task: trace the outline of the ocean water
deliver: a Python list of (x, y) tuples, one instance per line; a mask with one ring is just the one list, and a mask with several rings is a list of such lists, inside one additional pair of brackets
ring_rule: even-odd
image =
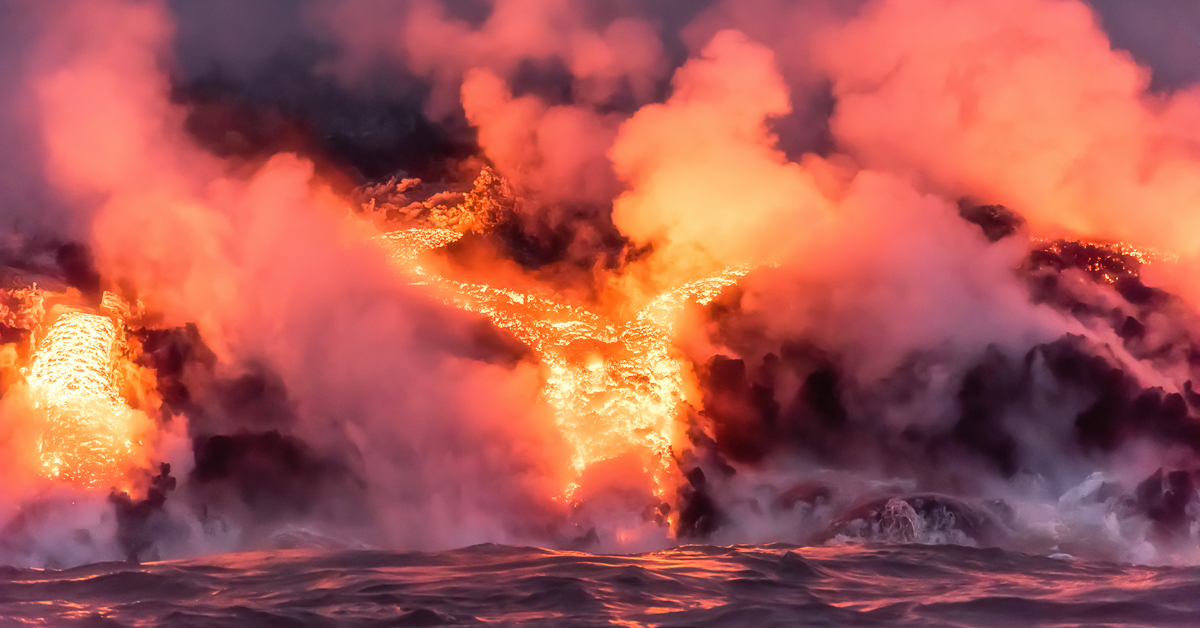
[(924, 545), (805, 547), (771, 544), (733, 547), (691, 546), (635, 555), (605, 555), (492, 545), (435, 553), (295, 550), (247, 553), (145, 564), (105, 563), (58, 571), (0, 568), (0, 626), (113, 627), (124, 626), (235, 627), (538, 626), (995, 626), (1200, 626), (1200, 567), (1147, 567), (1028, 555), (995, 549)]

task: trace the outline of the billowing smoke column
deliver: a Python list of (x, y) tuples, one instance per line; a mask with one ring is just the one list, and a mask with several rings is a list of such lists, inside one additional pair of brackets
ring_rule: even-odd
[(680, 541), (837, 543), (858, 541), (954, 543), (1154, 562), (1200, 560), (1200, 396), (1196, 269), (1200, 196), (1200, 71), (1169, 51), (1178, 41), (1144, 37), (1148, 25), (1168, 23), (1186, 40), (1200, 16), (1074, 0), (769, 0), (654, 3), (544, 0), (208, 3), (82, 0), (53, 7), (17, 2), (0, 9), (0, 127), (13, 139), (0, 149), (0, 241), (5, 297), (0, 316), (0, 561), (45, 566), (118, 558), (145, 559), (274, 546), (441, 548), (486, 541), (630, 552)]

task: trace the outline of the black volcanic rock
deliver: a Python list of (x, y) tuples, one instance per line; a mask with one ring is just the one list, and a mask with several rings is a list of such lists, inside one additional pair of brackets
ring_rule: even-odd
[(681, 491), (682, 505), (676, 527), (676, 534), (679, 539), (703, 540), (719, 529), (724, 520), (724, 516), (709, 492), (705, 476), (702, 470), (697, 467), (689, 471), (686, 475), (689, 484)]
[(715, 356), (708, 364), (705, 371), (704, 411), (714, 424), (714, 430), (720, 453), (735, 461), (746, 462), (759, 462), (770, 449), (770, 434), (779, 414), (779, 404), (773, 400), (773, 392), (747, 380), (744, 360)]
[(965, 199), (959, 202), (959, 215), (964, 219), (980, 227), (989, 242), (996, 242), (1013, 234), (1025, 224), (1024, 218), (1002, 205), (980, 205)]
[(1012, 513), (1003, 502), (972, 501), (935, 493), (923, 493), (911, 495), (878, 497), (851, 506), (811, 541), (815, 544), (823, 544), (835, 539), (863, 542), (905, 543), (964, 543), (984, 547), (999, 546), (1011, 537), (1003, 519)]
[(215, 364), (215, 356), (202, 341), (197, 327), (193, 323), (181, 327), (166, 329), (155, 329), (145, 328), (134, 330), (134, 335), (141, 341), (142, 353), (138, 362), (155, 370), (156, 387), (163, 404), (164, 415), (181, 414), (192, 416), (198, 414), (187, 379), (189, 365), (209, 372)]
[(833, 368), (823, 368), (814, 371), (807, 376), (799, 392), (798, 399), (812, 414), (823, 427), (836, 429), (845, 426), (848, 419), (848, 414), (839, 398), (839, 375)]
[(1160, 289), (1146, 286), (1137, 276), (1127, 276), (1117, 279), (1114, 285), (1118, 293), (1130, 303), (1139, 306), (1160, 306), (1164, 304), (1171, 298), (1169, 293)]
[(151, 551), (156, 541), (167, 536), (180, 534), (177, 526), (170, 521), (164, 509), (168, 493), (176, 488), (177, 480), (170, 475), (171, 466), (165, 462), (159, 465), (159, 473), (151, 478), (145, 497), (135, 500), (126, 493), (112, 493), (107, 500), (115, 507), (117, 527), (117, 542), (126, 553), (128, 562), (137, 563)]
[(1161, 468), (1138, 485), (1135, 490), (1136, 507), (1155, 525), (1155, 532), (1159, 537), (1168, 538), (1186, 533), (1191, 519), (1188, 512), (1188, 505), (1196, 497), (1196, 487), (1192, 473), (1181, 470), (1166, 472)]
[(1142, 323), (1132, 316), (1127, 316), (1123, 322), (1117, 330), (1117, 336), (1122, 339), (1139, 338), (1145, 335), (1146, 329)]
[(1011, 477), (1017, 471), (1016, 442), (1004, 423), (1004, 411), (1016, 392), (1015, 369), (999, 351), (990, 349), (984, 359), (966, 373), (958, 395), (961, 413), (953, 432), (956, 439), (975, 451), (985, 456), (1006, 477)]

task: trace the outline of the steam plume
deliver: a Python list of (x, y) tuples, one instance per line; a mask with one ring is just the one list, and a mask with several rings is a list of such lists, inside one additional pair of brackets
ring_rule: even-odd
[[(1196, 261), (1200, 100), (1191, 67), (1137, 36), (1142, 23), (1102, 0), (920, 0), (613, 3), (546, 0), (255, 3), (78, 1), (54, 9), (19, 3), (0, 10), (0, 128), (13, 140), (0, 149), (0, 208), (5, 298), (0, 315), (0, 471), (11, 480), (0, 491), (0, 560), (45, 565), (307, 543), (432, 548), (491, 541), (626, 551), (678, 540), (816, 542), (867, 540), (993, 544), (1039, 552), (1089, 546), (1110, 559), (1194, 561), (1197, 460)], [(595, 318), (595, 340), (668, 289), (739, 264), (765, 263), (704, 306), (681, 308), (659, 350), (671, 367), (670, 417), (656, 415), (656, 504), (617, 452), (596, 464), (583, 504), (564, 504), (561, 487), (574, 479), (572, 419), (542, 395), (551, 361), (520, 345), (530, 339), (436, 300), (428, 277), (553, 301), (550, 290)], [(95, 310), (105, 290), (127, 298), (130, 352), (118, 366), (147, 377), (128, 398), (154, 423), (127, 496), (52, 482), (34, 472), (39, 428), (23, 368), (47, 324), (46, 303)], [(456, 203), (485, 162), (505, 179), (504, 215), (424, 258), (427, 286), (396, 277), (371, 238)], [(352, 188), (380, 177), (401, 212), (360, 207)], [(588, 402), (654, 392), (593, 377)], [(617, 342), (562, 343), (562, 355), (622, 357)], [(220, 16), (245, 17), (213, 39)]]

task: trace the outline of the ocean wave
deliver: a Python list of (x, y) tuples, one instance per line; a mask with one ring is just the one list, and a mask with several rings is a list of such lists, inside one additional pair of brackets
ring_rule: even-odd
[(225, 555), (202, 559), (145, 564), (105, 563), (58, 571), (5, 568), (0, 574), (0, 625), (79, 626), (246, 626), (340, 627), (514, 625), (537, 626), (1012, 626), (1016, 622), (1032, 626), (1118, 625), (1123, 626), (1194, 626), (1200, 614), (1200, 567), (1150, 567), (1044, 557), (1000, 550), (957, 546), (850, 544), (817, 548), (769, 544), (753, 546), (684, 546), (664, 551), (630, 555), (604, 555), (485, 544), (442, 553), (296, 550)]

